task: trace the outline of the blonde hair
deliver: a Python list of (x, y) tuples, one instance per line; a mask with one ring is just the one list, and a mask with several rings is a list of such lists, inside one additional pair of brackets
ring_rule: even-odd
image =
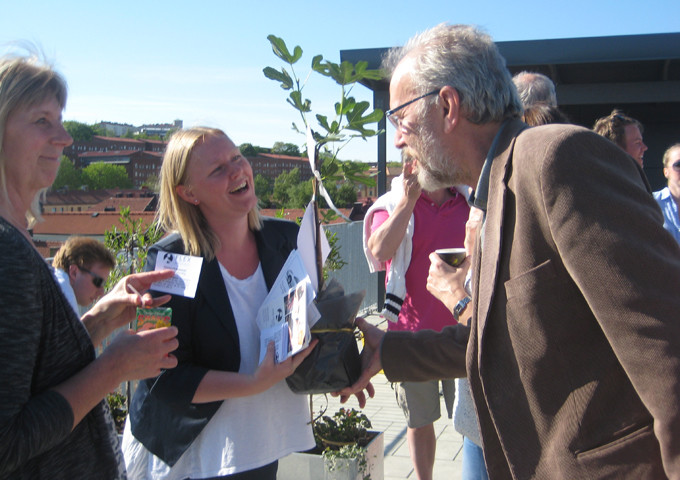
[(668, 148), (664, 153), (662, 160), (663, 166), (665, 167), (669, 167), (668, 163), (670, 159), (670, 156), (673, 151), (677, 149), (680, 149), (680, 143), (676, 143)]
[[(203, 143), (207, 138), (221, 136), (228, 137), (222, 130), (208, 127), (195, 127), (188, 129), (182, 129), (173, 134), (167, 146), (163, 159), (160, 176), (160, 194), (157, 218), (159, 227), (167, 231), (177, 231), (184, 241), (186, 253), (198, 256), (204, 256), (208, 261), (213, 259), (220, 246), (219, 238), (212, 230), (198, 207), (184, 200), (178, 195), (176, 187), (185, 184), (188, 179), (187, 169), (195, 147)], [(262, 225), (258, 207), (256, 205), (248, 214), (248, 226), (253, 231), (261, 229)]]
[[(62, 110), (65, 106), (67, 97), (67, 86), (63, 77), (40, 59), (36, 53), (29, 56), (9, 55), (0, 58), (0, 194), (3, 202), (9, 203), (6, 180), (6, 164), (8, 160), (2, 150), (7, 119), (15, 111), (20, 108), (27, 108), (41, 103), (54, 96)], [(46, 190), (41, 190), (33, 200), (26, 214), (29, 228), (42, 218), (40, 214), (40, 197)]]

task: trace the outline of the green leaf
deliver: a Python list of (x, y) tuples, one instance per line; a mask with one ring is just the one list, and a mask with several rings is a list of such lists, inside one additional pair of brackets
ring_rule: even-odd
[(294, 53), (292, 56), (290, 53), (285, 42), (282, 38), (270, 34), (267, 38), (270, 42), (272, 46), (272, 49), (275, 55), (287, 63), (292, 64), (296, 63), (302, 55), (302, 51), (301, 47), (297, 46), (294, 49)]
[(281, 84), (281, 88), (285, 90), (289, 90), (293, 88), (293, 81), (291, 77), (286, 70), (282, 67), (281, 71), (275, 69), (271, 67), (265, 67), (263, 70), (264, 75), (268, 78), (275, 81), (279, 81)]
[(302, 112), (307, 112), (311, 111), (311, 104), (310, 100), (306, 99), (303, 100), (301, 91), (297, 90), (291, 92), (287, 101), (292, 105), (298, 110)]
[(331, 132), (331, 128), (328, 123), (327, 117), (323, 115), (317, 114), (316, 117), (318, 122), (327, 132)]
[(378, 69), (367, 70), (368, 62), (364, 61), (360, 61), (355, 65), (356, 77), (356, 81), (360, 81), (365, 79), (374, 80), (380, 80), (384, 78), (384, 75), (382, 71)]

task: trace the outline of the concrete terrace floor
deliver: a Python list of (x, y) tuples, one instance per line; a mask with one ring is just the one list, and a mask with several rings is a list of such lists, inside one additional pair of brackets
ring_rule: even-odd
[[(368, 400), (367, 404), (363, 411), (371, 421), (374, 429), (384, 431), (384, 480), (390, 480), (417, 479), (413, 469), (406, 440), (406, 422), (401, 408), (397, 405), (394, 392), (389, 381), (383, 374), (378, 374), (372, 381), (376, 391), (375, 397)], [(462, 436), (453, 429), (452, 420), (448, 418), (445, 405), (441, 396), (441, 408), (442, 416), (434, 423), (437, 440), (437, 446), (433, 480), (457, 480), (462, 478), (461, 473), (462, 468), (461, 455), (463, 440)], [(327, 416), (333, 413), (341, 406), (339, 400), (328, 395)], [(370, 322), (385, 329), (386, 321), (377, 315), (372, 315), (365, 318)], [(359, 409), (357, 400), (353, 397), (344, 406)], [(315, 396), (315, 404), (323, 404), (323, 396)]]

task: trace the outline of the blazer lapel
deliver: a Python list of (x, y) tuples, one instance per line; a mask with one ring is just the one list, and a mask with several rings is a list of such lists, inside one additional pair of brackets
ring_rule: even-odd
[(259, 256), (267, 289), (270, 290), (286, 260), (288, 256), (283, 253), (285, 250), (280, 238), (273, 231), (266, 234), (262, 231), (255, 231), (255, 237)]
[(482, 248), (479, 267), (477, 290), (478, 296), (476, 304), (477, 308), (477, 347), (478, 355), (481, 355), (481, 347), (491, 305), (497, 288), (503, 288), (502, 284), (497, 286), (497, 281), (502, 243), (502, 231), (508, 180), (511, 164), (512, 153), (517, 135), (524, 129), (528, 127), (520, 121), (514, 121), (502, 134), (503, 136), (498, 143), (490, 173), (487, 211), (484, 226)]

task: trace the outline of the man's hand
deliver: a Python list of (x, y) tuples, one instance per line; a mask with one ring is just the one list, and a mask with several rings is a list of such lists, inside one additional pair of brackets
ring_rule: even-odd
[(436, 298), (446, 305), (451, 312), (459, 300), (467, 296), (464, 286), (467, 273), (470, 266), (470, 257), (466, 257), (464, 261), (457, 267), (451, 266), (445, 262), (436, 253), (432, 253), (428, 256), (431, 262), (427, 280), (427, 290)]
[(367, 322), (362, 317), (357, 317), (355, 323), (362, 332), (364, 336), (364, 346), (361, 354), (362, 366), (362, 373), (358, 380), (352, 385), (338, 392), (333, 393), (334, 396), (340, 396), (341, 403), (345, 403), (351, 395), (355, 395), (361, 408), (365, 407), (366, 397), (363, 391), (365, 389), (371, 399), (375, 392), (370, 380), (374, 376), (382, 369), (380, 358), (380, 345), (385, 334), (383, 331)]
[(404, 195), (408, 200), (410, 204), (415, 204), (420, 195), (422, 189), (418, 181), (417, 168), (417, 162), (412, 159), (405, 159), (403, 167), (403, 181)]

